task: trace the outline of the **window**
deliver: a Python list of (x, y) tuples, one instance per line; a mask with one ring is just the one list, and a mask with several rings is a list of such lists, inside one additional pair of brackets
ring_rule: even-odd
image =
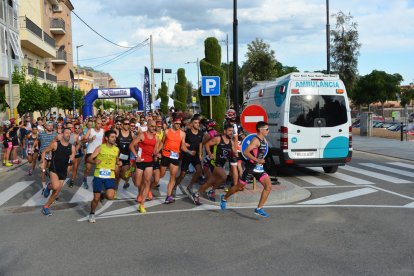
[(290, 101), (289, 120), (290, 123), (298, 126), (307, 127), (332, 127), (344, 124), (347, 122), (347, 110), (344, 96), (328, 95), (296, 95), (291, 97)]
[(5, 54), (6, 52), (6, 45), (8, 44), (6, 44), (5, 27), (1, 25), (0, 26), (0, 54)]
[(16, 54), (14, 55), (21, 57), (19, 58), (23, 58), (24, 56), (21, 49), (20, 44), (20, 42), (18, 34), (10, 30), (9, 31), (9, 35), (10, 33), (9, 39), (10, 37), (10, 43), (12, 47), (13, 51)]

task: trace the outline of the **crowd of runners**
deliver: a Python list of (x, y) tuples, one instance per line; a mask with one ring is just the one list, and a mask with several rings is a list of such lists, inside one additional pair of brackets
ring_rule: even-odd
[[(27, 159), (29, 163), (28, 175), (39, 175), (43, 187), (42, 194), (48, 200), (41, 210), (45, 216), (51, 215), (50, 207), (58, 198), (59, 193), (65, 183), (69, 188), (82, 185), (84, 189), (92, 189), (93, 197), (90, 207), (89, 222), (95, 223), (95, 211), (101, 201), (116, 199), (118, 189), (128, 189), (130, 181), (138, 188), (137, 200), (139, 213), (146, 213), (145, 202), (154, 199), (153, 191), (158, 188), (160, 179), (165, 177), (168, 169), (169, 175), (165, 204), (174, 204), (177, 187), (197, 205), (201, 205), (200, 196), (216, 201), (215, 189), (222, 188), (227, 192), (219, 197), (221, 209), (227, 209), (227, 198), (241, 190), (255, 178), (264, 186), (258, 206), (253, 212), (263, 217), (268, 216), (263, 207), (271, 190), (271, 181), (264, 169), (265, 157), (267, 146), (266, 137), (269, 131), (267, 122), (257, 122), (256, 127), (256, 135), (241, 155), (241, 141), (247, 136), (237, 121), (237, 113), (232, 109), (228, 109), (222, 128), (224, 132), (218, 133), (218, 123), (213, 120), (204, 118), (200, 114), (190, 115), (170, 110), (169, 115), (164, 117), (157, 112), (150, 112), (145, 116), (140, 113), (111, 113), (83, 118), (60, 117), (55, 114), (32, 121), (24, 116), (18, 126), (14, 120), (3, 122), (3, 166), (12, 166), (20, 162), (17, 153), (17, 148), (22, 147), (22, 157)], [(181, 184), (188, 173), (192, 178), (186, 188)], [(92, 188), (88, 186), (87, 178), (93, 172)]]

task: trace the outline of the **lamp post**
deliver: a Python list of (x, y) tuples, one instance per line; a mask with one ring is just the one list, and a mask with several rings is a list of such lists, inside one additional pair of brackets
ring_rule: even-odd
[[(200, 73), (199, 58), (197, 58), (196, 61), (189, 62), (185, 62), (185, 64), (195, 63), (197, 67), (197, 90), (201, 89), (200, 88)], [(193, 105), (193, 109), (195, 112), (195, 108)], [(211, 101), (211, 96), (210, 99)]]
[(326, 34), (327, 52), (327, 73), (330, 74), (330, 33), (329, 16), (329, 0), (326, 0), (326, 13), (327, 19), (326, 30)]
[(239, 97), (238, 93), (239, 88), (238, 81), (238, 29), (237, 8), (237, 0), (234, 0), (233, 5), (233, 16), (234, 14), (233, 21), (233, 72), (233, 76), (234, 92), (235, 110), (239, 115)]
[(83, 43), (82, 45), (78, 45), (76, 46), (77, 60), (77, 69), (78, 85), (78, 89), (80, 89), (80, 85), (79, 70), (79, 61), (78, 57), (79, 57), (78, 53), (78, 49), (83, 46), (84, 46)]
[(228, 38), (228, 34), (226, 34), (226, 40), (221, 40), (222, 43), (223, 41), (226, 45), (227, 55), (227, 105), (229, 109), (230, 107), (230, 84), (229, 77), (230, 79), (229, 72), (229, 49)]

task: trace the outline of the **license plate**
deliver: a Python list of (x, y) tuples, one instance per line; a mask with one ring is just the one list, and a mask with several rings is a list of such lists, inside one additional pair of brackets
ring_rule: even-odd
[(316, 158), (316, 151), (306, 151), (302, 152), (293, 152), (294, 156), (297, 158)]

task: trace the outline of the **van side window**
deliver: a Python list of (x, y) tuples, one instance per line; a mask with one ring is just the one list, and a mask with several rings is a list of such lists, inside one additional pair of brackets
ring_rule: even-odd
[(319, 119), (324, 122), (324, 127), (332, 127), (344, 124), (347, 122), (347, 115), (346, 104), (344, 96), (328, 95), (295, 95), (290, 97), (289, 123), (303, 127), (318, 127), (318, 125), (314, 122)]

